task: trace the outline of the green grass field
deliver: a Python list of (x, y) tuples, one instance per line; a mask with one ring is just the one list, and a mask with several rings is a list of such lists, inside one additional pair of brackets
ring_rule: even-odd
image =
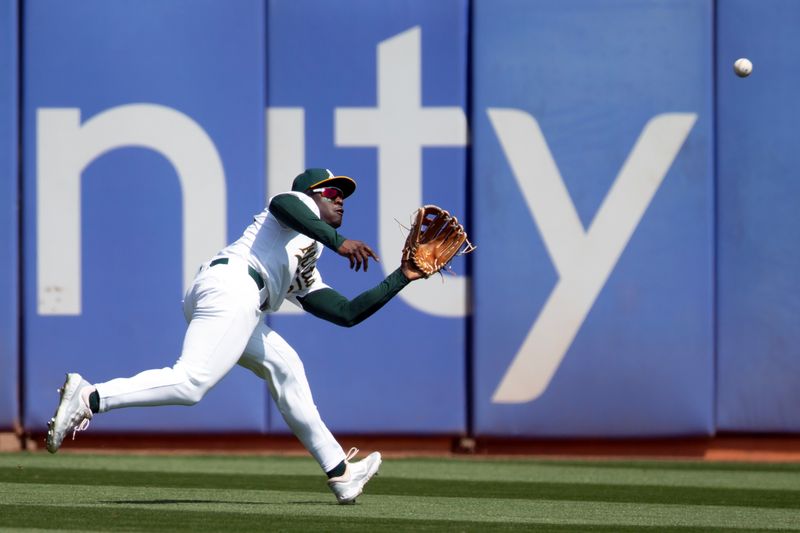
[(683, 462), (512, 460), (466, 458), (438, 459), (385, 459), (380, 472), (354, 506), (337, 506), (316, 465), (309, 458), (248, 456), (49, 455), (45, 453), (0, 453), (0, 531), (66, 530), (91, 531), (498, 531), (508, 530), (622, 532), (645, 531), (800, 531), (800, 465)]

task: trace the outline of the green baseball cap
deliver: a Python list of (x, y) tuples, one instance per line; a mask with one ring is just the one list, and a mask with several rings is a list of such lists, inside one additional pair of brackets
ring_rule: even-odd
[(345, 176), (337, 176), (328, 169), (320, 168), (311, 168), (306, 170), (295, 178), (292, 185), (292, 191), (304, 192), (310, 189), (321, 187), (335, 187), (341, 190), (345, 199), (356, 190), (356, 183), (352, 178)]

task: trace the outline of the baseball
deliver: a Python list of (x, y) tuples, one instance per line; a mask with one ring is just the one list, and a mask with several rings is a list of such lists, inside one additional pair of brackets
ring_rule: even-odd
[(734, 66), (734, 71), (736, 75), (743, 78), (748, 76), (751, 74), (753, 67), (751, 61), (746, 58), (740, 58), (735, 61)]

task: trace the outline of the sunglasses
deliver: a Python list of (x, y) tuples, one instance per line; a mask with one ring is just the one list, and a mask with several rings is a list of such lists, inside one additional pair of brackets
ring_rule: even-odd
[(316, 193), (320, 193), (323, 198), (329, 201), (333, 201), (339, 198), (344, 198), (343, 191), (338, 188), (334, 187), (321, 187), (323, 188), (312, 189), (312, 192)]

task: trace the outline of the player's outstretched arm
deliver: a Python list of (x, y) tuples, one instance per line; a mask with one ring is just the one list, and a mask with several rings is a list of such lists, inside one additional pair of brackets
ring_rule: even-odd
[(350, 300), (332, 288), (325, 288), (314, 291), (303, 297), (299, 297), (298, 300), (304, 309), (315, 316), (344, 327), (351, 327), (366, 319), (382, 307), (411, 281), (404, 274), (401, 268), (398, 268), (375, 287), (364, 292)]

